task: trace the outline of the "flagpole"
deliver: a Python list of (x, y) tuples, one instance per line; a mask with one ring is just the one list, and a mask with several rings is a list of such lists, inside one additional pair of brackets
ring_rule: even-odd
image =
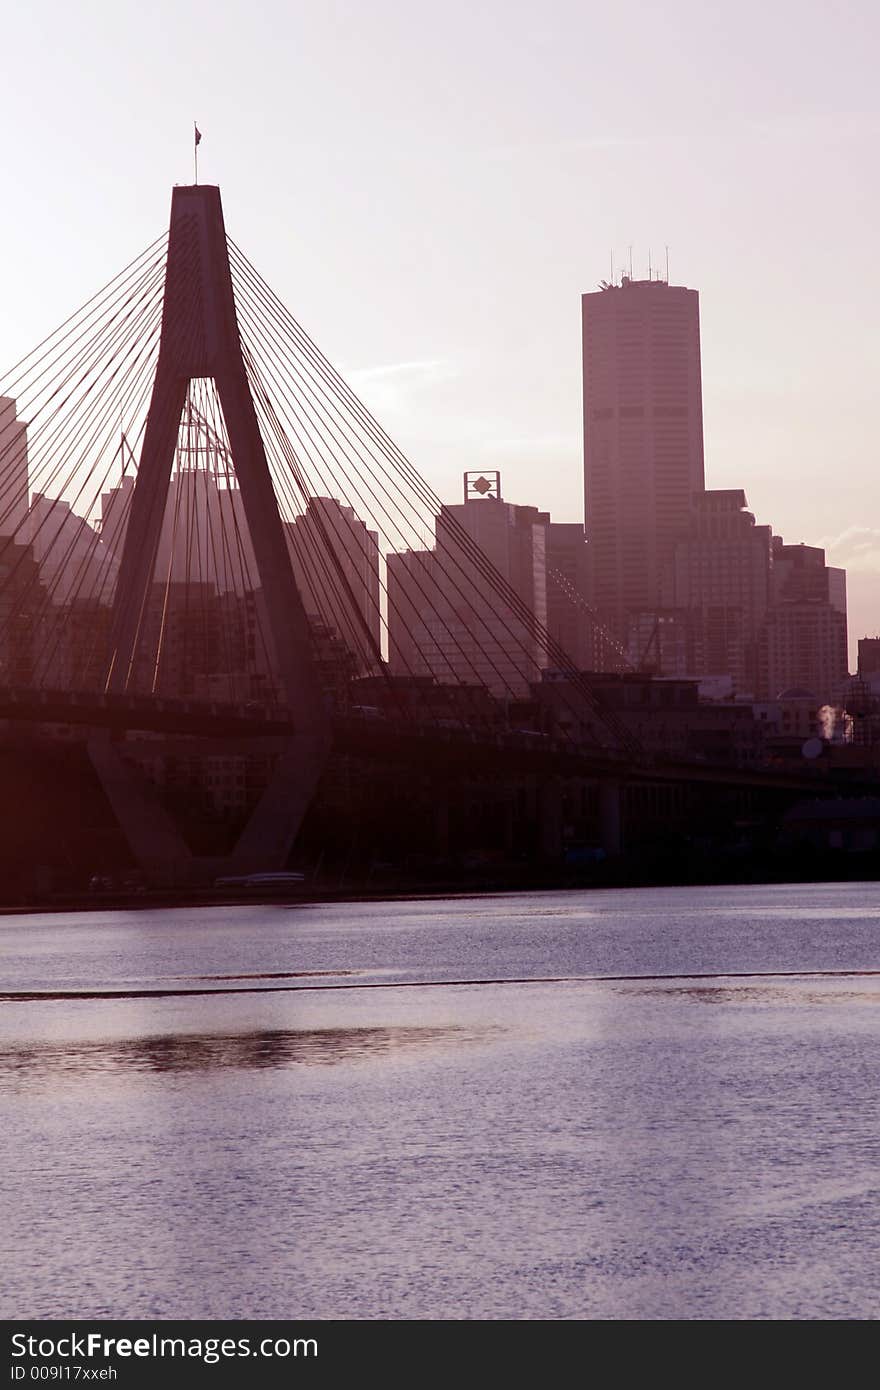
[(194, 121), (194, 184), (198, 185), (198, 133), (197, 122)]

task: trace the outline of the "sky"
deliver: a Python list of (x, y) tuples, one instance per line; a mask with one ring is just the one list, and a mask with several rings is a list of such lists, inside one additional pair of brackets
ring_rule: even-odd
[(744, 488), (757, 519), (791, 542), (825, 545), (829, 562), (847, 566), (851, 638), (880, 632), (880, 524), (876, 325), (880, 288), (878, 142), (880, 135), (880, 9), (875, 0), (746, 0), (725, 8), (691, 0), (611, 6), (587, 0), (446, 0), (443, 6), (418, 0), (157, 0), (149, 6), (127, 0), (38, 0), (4, 8), (0, 114), (5, 132), (0, 230), (0, 376), (167, 226), (171, 185), (192, 181), (192, 121), (201, 128), (199, 180), (221, 185), (228, 231), (445, 501), (459, 501), (464, 469), (501, 469), (505, 499), (540, 506), (560, 521), (583, 520), (579, 299), (631, 253), (637, 276), (669, 252), (670, 281), (700, 290), (707, 486)]

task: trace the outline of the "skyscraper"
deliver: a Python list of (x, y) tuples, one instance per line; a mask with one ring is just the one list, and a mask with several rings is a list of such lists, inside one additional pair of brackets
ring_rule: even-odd
[[(389, 663), (394, 675), (430, 675), (442, 683), (483, 684), (498, 696), (525, 696), (549, 661), (543, 634), (548, 616), (546, 558), (550, 515), (533, 507), (510, 504), (493, 495), (480, 499), (478, 494), (458, 505), (443, 505), (435, 521), (435, 548), (388, 555)], [(540, 626), (525, 621), (515, 603), (508, 603), (476, 559), (472, 543), (488, 565), (512, 589)]]
[(736, 694), (758, 694), (763, 687), (760, 671), (760, 637), (773, 596), (773, 539), (770, 525), (757, 525), (742, 489), (709, 489), (693, 497), (689, 532), (675, 544), (673, 561), (663, 578), (664, 605), (686, 614), (690, 638), (687, 667), (677, 674), (730, 675)]
[(838, 697), (847, 676), (847, 628), (846, 575), (844, 570), (826, 565), (824, 549), (800, 544), (787, 545), (776, 535), (773, 542), (772, 606), (768, 614), (764, 640), (764, 686), (767, 697), (773, 700), (782, 690), (793, 687), (807, 689), (822, 703), (833, 703)]
[(295, 579), (306, 611), (314, 625), (321, 623), (345, 643), (360, 673), (369, 673), (380, 661), (381, 629), (379, 538), (353, 510), (335, 498), (311, 497), (303, 514), (284, 525)]
[(15, 399), (0, 396), (0, 536), (13, 537), (21, 528), (28, 512), (28, 472), (27, 427), (25, 422), (17, 419)]
[(676, 542), (687, 531), (693, 495), (704, 490), (704, 472), (698, 292), (657, 280), (636, 281), (624, 275), (622, 282), (582, 296), (585, 489), (585, 519), (592, 560), (593, 600), (605, 624), (624, 642), (630, 613), (658, 607), (664, 570), (671, 562)]

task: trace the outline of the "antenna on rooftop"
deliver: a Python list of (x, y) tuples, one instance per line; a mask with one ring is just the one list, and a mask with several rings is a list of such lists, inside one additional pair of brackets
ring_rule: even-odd
[(665, 251), (666, 273), (666, 283), (669, 284), (669, 248), (666, 244)]
[(629, 251), (629, 278), (631, 281), (633, 276), (632, 263), (632, 245), (630, 244), (628, 249)]

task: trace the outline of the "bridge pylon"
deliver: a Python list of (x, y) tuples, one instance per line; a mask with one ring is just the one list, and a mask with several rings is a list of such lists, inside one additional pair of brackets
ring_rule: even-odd
[(183, 409), (191, 380), (212, 377), (219, 398), (262, 593), (276, 675), (295, 730), (276, 750), (273, 776), (230, 855), (222, 860), (197, 860), (153, 792), (104, 735), (93, 740), (92, 760), (135, 854), (152, 876), (173, 879), (203, 878), (213, 872), (268, 870), (284, 866), (327, 759), (331, 729), (311, 648), (309, 625), (294, 575), (242, 352), (219, 187), (207, 185), (175, 186), (172, 197), (159, 352), (118, 576), (112, 617), (107, 692), (125, 692), (131, 688), (149, 589), (153, 579)]

